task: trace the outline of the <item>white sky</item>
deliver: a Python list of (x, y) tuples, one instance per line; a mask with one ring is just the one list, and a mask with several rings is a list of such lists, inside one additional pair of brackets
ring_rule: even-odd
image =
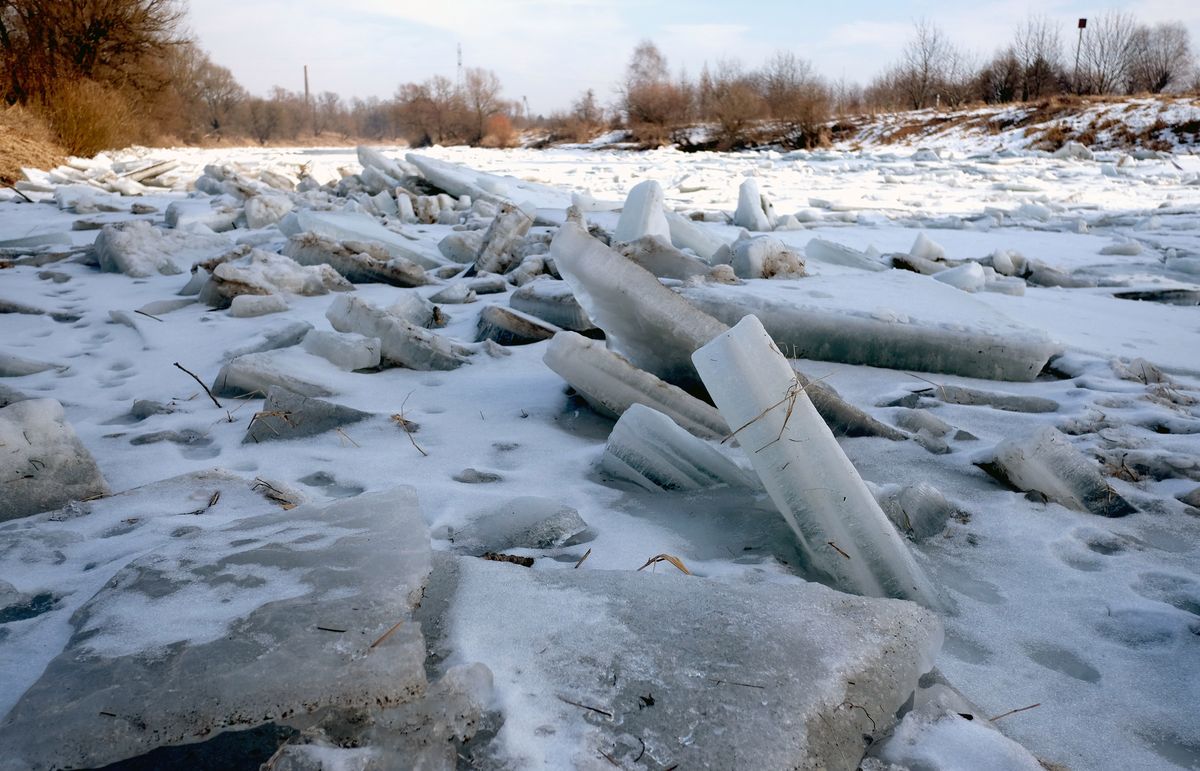
[(609, 102), (633, 47), (643, 38), (655, 40), (676, 72), (682, 67), (695, 76), (703, 63), (728, 57), (754, 67), (782, 48), (812, 61), (827, 78), (865, 82), (898, 57), (916, 18), (925, 17), (940, 25), (957, 44), (984, 58), (1010, 39), (1014, 27), (1032, 11), (1060, 21), (1065, 48), (1073, 51), (1076, 17), (1094, 17), (1106, 8), (1125, 9), (1144, 22), (1181, 19), (1200, 43), (1200, 3), (1177, 0), (1140, 0), (1130, 3), (1045, 1), (1040, 3), (988, 0), (950, 4), (913, 0), (871, 0), (843, 5), (825, 2), (747, 2), (620, 0), (191, 0), (190, 26), (204, 48), (254, 93), (265, 93), (276, 84), (297, 92), (303, 89), (303, 65), (308, 64), (313, 91), (336, 91), (344, 97), (390, 97), (401, 82), (419, 81), (436, 74), (455, 77), (457, 44), (462, 44), (464, 65), (493, 69), (503, 82), (506, 99), (527, 98), (534, 113), (564, 108), (586, 88), (593, 87), (603, 102)]

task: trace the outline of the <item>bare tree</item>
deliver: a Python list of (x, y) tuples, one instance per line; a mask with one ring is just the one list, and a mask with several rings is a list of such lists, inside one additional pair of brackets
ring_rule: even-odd
[(260, 97), (255, 97), (247, 101), (246, 105), (249, 129), (251, 134), (260, 144), (264, 144), (276, 135), (281, 120), (280, 107), (277, 101), (264, 99)]
[(147, 57), (161, 54), (164, 48), (180, 41), (175, 32), (183, 16), (183, 7), (175, 0), (3, 0), (0, 4), (0, 71), (5, 77), (5, 97), (11, 103), (43, 99), (59, 84), (82, 79), (118, 86), (138, 76)]
[(923, 109), (934, 102), (945, 76), (945, 69), (950, 53), (950, 45), (941, 29), (926, 19), (915, 21), (914, 35), (905, 48), (898, 71), (896, 84), (912, 109)]
[(246, 97), (246, 92), (237, 81), (230, 70), (214, 63), (205, 55), (204, 60), (195, 75), (195, 84), (199, 96), (205, 107), (208, 128), (219, 135), (230, 117)]
[(1127, 84), (1136, 27), (1133, 17), (1128, 13), (1117, 11), (1109, 11), (1098, 17), (1084, 33), (1080, 54), (1081, 72), (1077, 74), (1078, 81), (1077, 91), (1099, 94), (1114, 94)]
[(704, 118), (716, 122), (719, 134), (719, 148), (727, 150), (741, 145), (746, 141), (748, 128), (765, 115), (766, 109), (757, 78), (754, 74), (746, 72), (738, 61), (730, 60), (718, 61), (715, 76), (710, 76), (710, 93), (700, 99), (707, 111), (702, 114)]
[(501, 113), (504, 105), (500, 98), (501, 84), (494, 72), (480, 68), (468, 68), (464, 75), (463, 95), (466, 107), (472, 118), (470, 142), (478, 144), (486, 134), (487, 121), (492, 116)]
[(1058, 27), (1046, 16), (1030, 15), (1017, 28), (1010, 51), (1020, 68), (1021, 80), (1019, 98), (1024, 101), (1037, 99), (1055, 92), (1062, 61), (1062, 45)]
[(1134, 32), (1131, 41), (1128, 74), (1128, 90), (1133, 93), (1142, 92), (1159, 93), (1173, 86), (1182, 85), (1190, 73), (1192, 66), (1192, 57), (1188, 30), (1180, 21), (1160, 23), (1152, 27), (1141, 24)]
[(817, 74), (809, 61), (796, 58), (793, 53), (780, 51), (770, 58), (764, 68), (762, 78), (763, 93), (769, 115), (784, 129), (786, 144), (805, 147), (819, 144), (824, 140), (823, 127), (828, 118), (833, 97), (829, 88)]

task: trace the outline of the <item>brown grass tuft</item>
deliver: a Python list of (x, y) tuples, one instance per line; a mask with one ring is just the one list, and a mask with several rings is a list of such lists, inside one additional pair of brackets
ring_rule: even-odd
[(63, 84), (48, 98), (41, 111), (67, 151), (73, 155), (91, 156), (104, 150), (125, 147), (136, 137), (138, 126), (132, 107), (122, 93), (112, 88), (90, 80), (80, 80)]
[(32, 112), (19, 106), (0, 109), (0, 185), (11, 185), (22, 178), (21, 167), (49, 169), (61, 163), (66, 153), (54, 138), (54, 134), (44, 120)]

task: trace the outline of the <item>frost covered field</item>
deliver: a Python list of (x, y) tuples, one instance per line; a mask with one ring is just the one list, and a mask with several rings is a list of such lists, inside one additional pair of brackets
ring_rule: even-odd
[(0, 768), (99, 767), (175, 744), (160, 764), (288, 768), (644, 768), (1085, 769), (1200, 768), (1200, 159), (1182, 154), (963, 152), (926, 150), (723, 154), (602, 150), (133, 150), (36, 173), (0, 202), (0, 715)]

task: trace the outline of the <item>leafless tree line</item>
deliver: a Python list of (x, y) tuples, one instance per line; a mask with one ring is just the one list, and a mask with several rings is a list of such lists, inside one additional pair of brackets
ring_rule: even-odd
[(655, 43), (645, 40), (634, 49), (614, 103), (604, 106), (590, 88), (566, 110), (546, 117), (526, 115), (522, 103), (505, 100), (498, 76), (483, 68), (468, 68), (457, 81), (442, 76), (400, 85), (390, 99), (345, 99), (328, 90), (311, 96), (277, 87), (265, 96), (249, 95), (234, 76), (181, 32), (185, 0), (0, 0), (0, 94), (6, 102), (40, 109), (72, 152), (91, 152), (120, 143), (171, 140), (195, 142), (248, 137), (260, 142), (367, 139), (433, 143), (511, 144), (518, 129), (535, 126), (554, 139), (585, 141), (607, 127), (625, 127), (643, 144), (674, 141), (688, 147), (729, 149), (764, 140), (798, 148), (821, 143), (832, 115), (880, 109), (911, 109), (1038, 100), (1061, 94), (1158, 93), (1196, 88), (1197, 78), (1187, 29), (1180, 21), (1143, 25), (1126, 12), (1111, 11), (1090, 20), (1081, 38), (1045, 17), (1031, 16), (1018, 24), (1010, 41), (982, 63), (929, 21), (918, 21), (900, 59), (865, 87), (822, 79), (809, 62), (781, 51), (755, 69), (731, 59), (706, 64), (695, 79), (673, 71)]
[(1080, 36), (1071, 27), (1065, 41), (1061, 26), (1044, 16), (1031, 16), (1018, 24), (1010, 42), (979, 66), (969, 53), (955, 46), (940, 28), (925, 19), (918, 22), (900, 60), (868, 85), (863, 96), (868, 107), (879, 109), (920, 109), (940, 106), (953, 107), (972, 102), (1002, 103), (1037, 100), (1057, 95), (1122, 95), (1195, 89), (1197, 76), (1187, 28), (1180, 22), (1164, 22), (1153, 25), (1140, 24), (1126, 12), (1110, 11), (1090, 20)]

